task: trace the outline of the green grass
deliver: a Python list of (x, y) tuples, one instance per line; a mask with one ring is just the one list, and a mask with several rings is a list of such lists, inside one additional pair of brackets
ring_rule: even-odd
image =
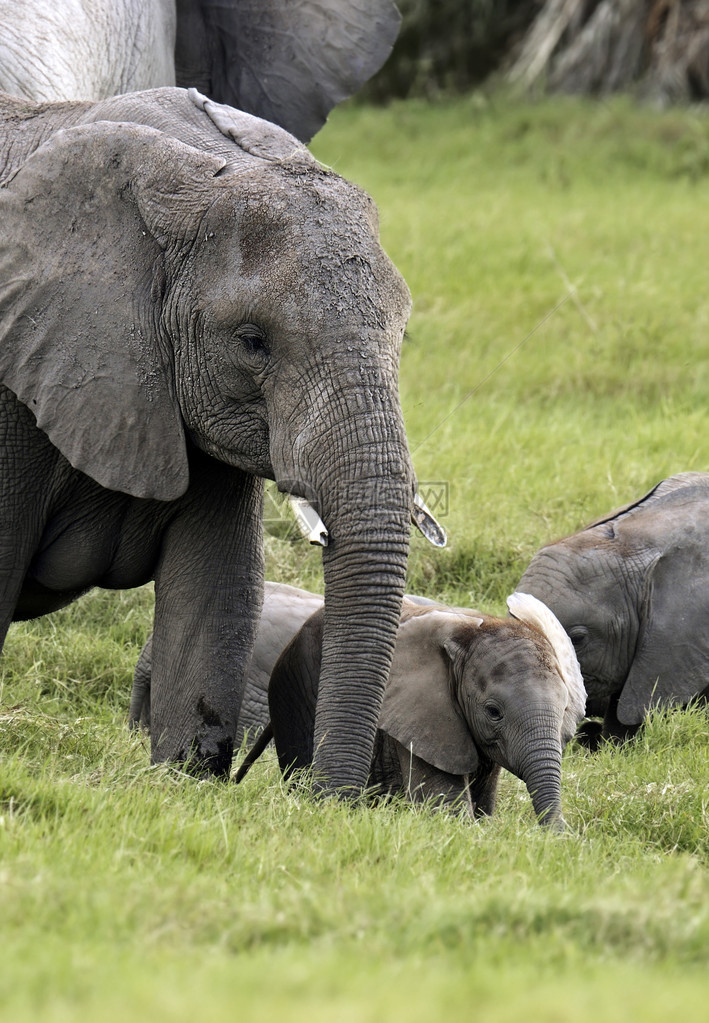
[(451, 546), (443, 557), (414, 556), (410, 580), (446, 596), (451, 587), (469, 603), (499, 606), (539, 543), (572, 530), (674, 472), (709, 466), (709, 304), (706, 287), (702, 213), (709, 181), (709, 121), (694, 112), (653, 113), (618, 102), (594, 105), (574, 100), (523, 106), (475, 98), (434, 107), (409, 102), (375, 113), (359, 108), (340, 113), (315, 147), (320, 157), (370, 190), (380, 206), (383, 242), (408, 281), (414, 297), (414, 312), (402, 361), (401, 390), (410, 443), (420, 479), (449, 481)]
[[(210, 1019), (244, 1015), (299, 1021), (419, 1021), (480, 1018), (497, 1023), (705, 1019), (709, 985), (709, 720), (703, 711), (654, 716), (635, 743), (594, 756), (572, 747), (565, 753), (563, 803), (570, 830), (559, 838), (537, 827), (523, 786), (506, 775), (496, 816), (475, 826), (396, 801), (372, 807), (316, 802), (304, 791), (283, 789), (272, 755), (263, 759), (240, 788), (192, 780), (173, 770), (150, 767), (145, 741), (126, 732), (125, 718), (132, 668), (150, 624), (151, 590), (92, 595), (50, 618), (12, 628), (2, 663), (0, 724), (0, 1021)], [(614, 104), (555, 101), (529, 106), (474, 97), (433, 107), (412, 103), (376, 110), (353, 106), (338, 111), (313, 147), (320, 158), (369, 189), (380, 206), (383, 242), (410, 284), (415, 304), (401, 369), (402, 401), (419, 478), (448, 483), (450, 548), (439, 553), (414, 540), (409, 588), (498, 612), (537, 546), (636, 496), (670, 472), (709, 467), (709, 327), (704, 218), (709, 180), (709, 121), (692, 111), (660, 113)], [(269, 576), (318, 588), (321, 583), (317, 552), (269, 536)]]

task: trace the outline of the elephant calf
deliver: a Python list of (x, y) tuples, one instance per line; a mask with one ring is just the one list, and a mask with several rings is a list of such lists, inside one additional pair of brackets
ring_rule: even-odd
[(543, 547), (535, 554), (518, 587), (536, 596), (554, 611), (574, 644), (588, 694), (587, 714), (603, 717), (603, 725), (588, 721), (581, 736), (594, 748), (600, 739), (622, 740), (635, 732), (652, 706), (678, 706), (709, 697), (709, 637), (706, 626), (709, 609), (709, 473), (687, 472), (665, 479), (639, 499), (599, 519), (577, 533)]
[[(463, 807), (472, 815), (492, 814), (500, 768), (504, 767), (525, 781), (541, 823), (562, 828), (560, 793), (562, 751), (583, 716), (586, 696), (573, 646), (554, 615), (537, 598), (517, 592), (507, 600), (512, 617), (504, 619), (441, 605), (423, 606), (405, 598), (392, 667), (383, 702), (368, 782), (380, 794), (403, 792), (412, 800), (434, 799), (451, 808)], [(264, 731), (237, 774), (239, 782), (273, 736), (283, 773), (312, 765), (315, 704), (317, 696), (324, 613), (320, 608), (300, 629), (277, 660), (269, 686), (270, 727)]]

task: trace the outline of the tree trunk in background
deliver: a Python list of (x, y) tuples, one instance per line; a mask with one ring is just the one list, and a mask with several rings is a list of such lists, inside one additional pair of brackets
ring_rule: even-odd
[(359, 93), (359, 99), (381, 103), (395, 97), (404, 98), (416, 96), (432, 99), (445, 94), (465, 92), (479, 85), (491, 74), (498, 70), (510, 49), (518, 43), (542, 5), (542, 0), (396, 0), (402, 16), (402, 25), (391, 55), (385, 65)]
[(552, 91), (594, 95), (631, 90), (663, 104), (709, 98), (709, 0), (546, 0), (518, 48), (508, 73), (509, 80), (528, 88), (543, 86)]

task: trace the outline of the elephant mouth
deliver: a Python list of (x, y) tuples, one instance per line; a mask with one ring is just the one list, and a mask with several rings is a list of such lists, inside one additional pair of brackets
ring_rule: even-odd
[[(302, 535), (310, 544), (327, 547), (329, 543), (329, 531), (313, 506), (307, 499), (293, 495), (289, 495), (290, 504), (298, 527)], [(416, 492), (413, 498), (411, 513), (411, 520), (425, 538), (434, 546), (441, 548), (445, 547), (447, 543), (447, 536), (444, 530), (427, 507), (420, 494)]]
[(586, 713), (591, 716), (604, 713), (606, 705), (611, 697), (617, 697), (623, 688), (624, 682), (618, 685), (617, 681), (605, 680), (596, 676), (592, 677), (583, 676), (587, 696), (586, 703)]

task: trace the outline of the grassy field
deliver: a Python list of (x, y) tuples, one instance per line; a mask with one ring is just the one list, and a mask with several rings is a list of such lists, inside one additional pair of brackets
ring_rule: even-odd
[[(549, 1021), (706, 1020), (709, 992), (709, 718), (700, 711), (654, 717), (639, 740), (621, 751), (566, 750), (563, 798), (568, 834), (548, 836), (535, 824), (524, 787), (507, 775), (496, 817), (475, 825), (395, 802), (371, 808), (314, 802), (305, 791), (285, 791), (268, 756), (239, 788), (191, 780), (171, 770), (150, 768), (145, 741), (126, 732), (125, 717), (132, 667), (150, 623), (151, 592), (127, 594), (96, 593), (49, 619), (12, 628), (2, 664), (0, 743), (0, 1019), (56, 1021), (242, 1018), (244, 1013), (289, 1021)], [(353, 106), (337, 111), (313, 147), (320, 158), (370, 191), (379, 203), (383, 243), (409, 282), (415, 305), (401, 368), (402, 399), (418, 476), (434, 495), (447, 493), (450, 547), (439, 553), (414, 540), (409, 589), (499, 613), (534, 549), (625, 501), (674, 471), (709, 468), (709, 299), (706, 246), (709, 173), (709, 116), (557, 100), (532, 107), (474, 97), (434, 107), (410, 103), (379, 111)], [(269, 576), (318, 588), (321, 580), (316, 551), (268, 537)]]

